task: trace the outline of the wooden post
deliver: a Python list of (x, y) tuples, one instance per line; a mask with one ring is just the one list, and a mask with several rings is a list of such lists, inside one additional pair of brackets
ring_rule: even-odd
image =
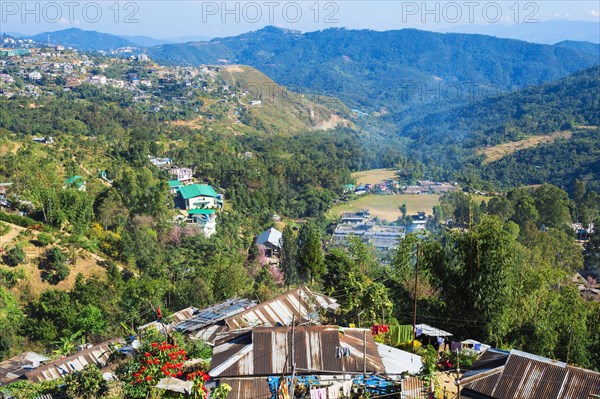
[(290, 398), (293, 399), (295, 394), (295, 381), (294, 383), (296, 369), (295, 360), (295, 316), (294, 314), (292, 320), (291, 349), (291, 357), (292, 367), (291, 386), (289, 391), (290, 393)]
[(367, 332), (365, 329), (363, 332), (363, 382), (366, 388), (366, 386), (366, 341), (366, 336)]

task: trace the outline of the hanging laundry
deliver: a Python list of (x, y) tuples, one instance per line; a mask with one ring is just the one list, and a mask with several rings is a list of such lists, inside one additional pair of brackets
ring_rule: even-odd
[(423, 330), (422, 329), (417, 327), (416, 330), (416, 334), (415, 334), (417, 337), (421, 335), (423, 332)]
[(327, 399), (327, 388), (321, 388), (317, 389), (318, 393), (318, 399)]
[(453, 352), (460, 351), (462, 346), (461, 342), (456, 341), (452, 341), (451, 344), (451, 351)]
[(336, 358), (342, 358), (343, 352), (343, 348), (342, 348), (338, 346), (337, 348), (336, 346)]
[(351, 354), (350, 348), (348, 347), (343, 347), (343, 356), (345, 357), (349, 357)]
[(384, 333), (388, 333), (389, 331), (389, 326), (387, 325), (379, 325), (379, 333), (384, 334)]
[(311, 389), (310, 392), (310, 399), (320, 399), (318, 395), (319, 395), (318, 389)]
[(353, 382), (354, 381), (350, 380), (342, 383), (342, 394), (344, 398), (349, 398), (352, 392), (352, 388)]
[(373, 325), (372, 328), (372, 335), (374, 335), (375, 336), (379, 334), (379, 326), (377, 325)]
[(474, 344), (473, 350), (474, 349), (476, 351), (481, 351), (481, 344), (480, 343)]
[(438, 345), (440, 345), (444, 344), (445, 340), (443, 337), (436, 337), (436, 338)]
[(277, 399), (290, 399), (288, 388), (288, 385), (284, 377), (283, 379), (282, 377), (281, 382), (278, 391)]
[(327, 399), (339, 399), (340, 395), (340, 389), (343, 385), (337, 382), (335, 382), (327, 388)]

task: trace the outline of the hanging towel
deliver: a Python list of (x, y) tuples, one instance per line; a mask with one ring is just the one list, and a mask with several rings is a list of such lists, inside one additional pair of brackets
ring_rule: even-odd
[(389, 331), (389, 326), (387, 325), (380, 325), (379, 328), (379, 333), (384, 334), (384, 333), (388, 333)]
[(342, 391), (343, 397), (348, 398), (350, 397), (352, 389), (353, 381), (351, 380), (343, 382), (342, 385)]
[(474, 343), (474, 348), (473, 348), (474, 350), (479, 352), (480, 350), (481, 352), (481, 344), (479, 343), (475, 344)]
[(342, 348), (343, 352), (343, 356), (345, 357), (349, 357), (351, 354), (350, 348), (348, 347), (344, 347)]
[(423, 330), (422, 329), (417, 327), (416, 330), (416, 334), (414, 335), (419, 336), (423, 333)]
[(318, 399), (327, 399), (327, 388), (319, 388), (318, 390), (317, 388)]
[(436, 338), (438, 345), (440, 345), (444, 344), (445, 340), (443, 337), (436, 337)]
[(372, 328), (372, 335), (374, 335), (374, 336), (379, 334), (379, 326), (377, 325), (373, 325)]
[(343, 386), (339, 383), (335, 382), (327, 388), (327, 399), (339, 399), (340, 395), (340, 388)]
[(320, 399), (318, 395), (319, 395), (319, 389), (311, 389), (310, 392), (310, 399)]

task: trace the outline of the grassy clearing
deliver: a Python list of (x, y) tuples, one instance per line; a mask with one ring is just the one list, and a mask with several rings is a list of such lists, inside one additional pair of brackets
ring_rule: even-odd
[[(430, 216), (433, 212), (433, 207), (440, 204), (440, 195), (436, 194), (425, 194), (417, 195), (401, 194), (399, 195), (365, 195), (347, 203), (337, 205), (330, 210), (330, 216), (336, 216), (340, 215), (344, 212), (354, 212), (366, 209), (370, 211), (372, 217), (376, 217), (391, 222), (396, 220), (403, 215), (399, 209), (404, 202), (407, 207), (407, 214), (415, 214), (418, 212), (425, 212)], [(478, 195), (471, 195), (473, 200), (477, 205), (483, 201), (487, 201), (490, 197)]]
[(533, 136), (523, 140), (501, 144), (491, 147), (478, 150), (478, 154), (486, 155), (483, 164), (488, 164), (499, 160), (508, 155), (520, 150), (531, 148), (544, 144), (550, 144), (559, 139), (568, 139), (572, 137), (572, 132), (568, 131), (561, 131), (549, 135)]
[[(8, 223), (2, 222), (10, 227), (10, 231), (6, 234), (0, 237), (0, 247), (7, 249), (20, 243), (26, 255), (26, 262), (16, 267), (25, 271), (26, 280), (20, 288), (23, 289), (25, 285), (32, 296), (39, 296), (44, 290), (53, 289), (69, 290), (73, 288), (78, 273), (82, 273), (86, 277), (95, 277), (102, 278), (106, 273), (105, 267), (100, 266), (98, 259), (103, 259), (85, 250), (78, 250), (75, 262), (69, 265), (70, 269), (70, 273), (67, 279), (55, 285), (51, 285), (42, 279), (42, 272), (38, 267), (38, 263), (50, 246), (46, 247), (39, 247), (33, 243), (37, 236), (38, 232), (31, 230), (31, 236), (27, 237), (22, 237), (18, 234), (28, 229)], [(10, 268), (4, 264), (0, 256), (0, 267), (5, 268)], [(60, 248), (67, 252), (66, 248)]]
[(335, 206), (330, 212), (334, 215), (339, 215), (344, 212), (353, 212), (368, 208), (372, 217), (376, 217), (391, 222), (396, 220), (403, 215), (399, 209), (405, 202), (408, 214), (415, 214), (418, 212), (425, 212), (432, 215), (433, 206), (438, 205), (440, 196), (436, 194), (418, 195), (407, 195), (366, 195), (349, 202)]
[(390, 179), (394, 179), (397, 177), (395, 169), (373, 169), (369, 170), (360, 172), (356, 172), (352, 174), (352, 178), (356, 180), (358, 185), (371, 184), (376, 184), (380, 183), (385, 180)]

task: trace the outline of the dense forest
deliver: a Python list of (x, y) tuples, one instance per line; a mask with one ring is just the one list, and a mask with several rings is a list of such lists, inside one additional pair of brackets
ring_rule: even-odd
[[(437, 179), (461, 180), (467, 184), (491, 189), (516, 187), (520, 185), (550, 182), (568, 190), (572, 187), (575, 178), (585, 179), (596, 191), (598, 179), (596, 160), (597, 127), (600, 123), (600, 76), (598, 67), (593, 67), (554, 82), (499, 96), (492, 97), (465, 105), (441, 107), (438, 111), (407, 122), (399, 131), (400, 139), (410, 141), (406, 145), (410, 158), (421, 162), (426, 173)], [(558, 132), (573, 132), (571, 138), (560, 138), (551, 143), (543, 144), (504, 155), (498, 160), (487, 163), (483, 151), (494, 146)]]

